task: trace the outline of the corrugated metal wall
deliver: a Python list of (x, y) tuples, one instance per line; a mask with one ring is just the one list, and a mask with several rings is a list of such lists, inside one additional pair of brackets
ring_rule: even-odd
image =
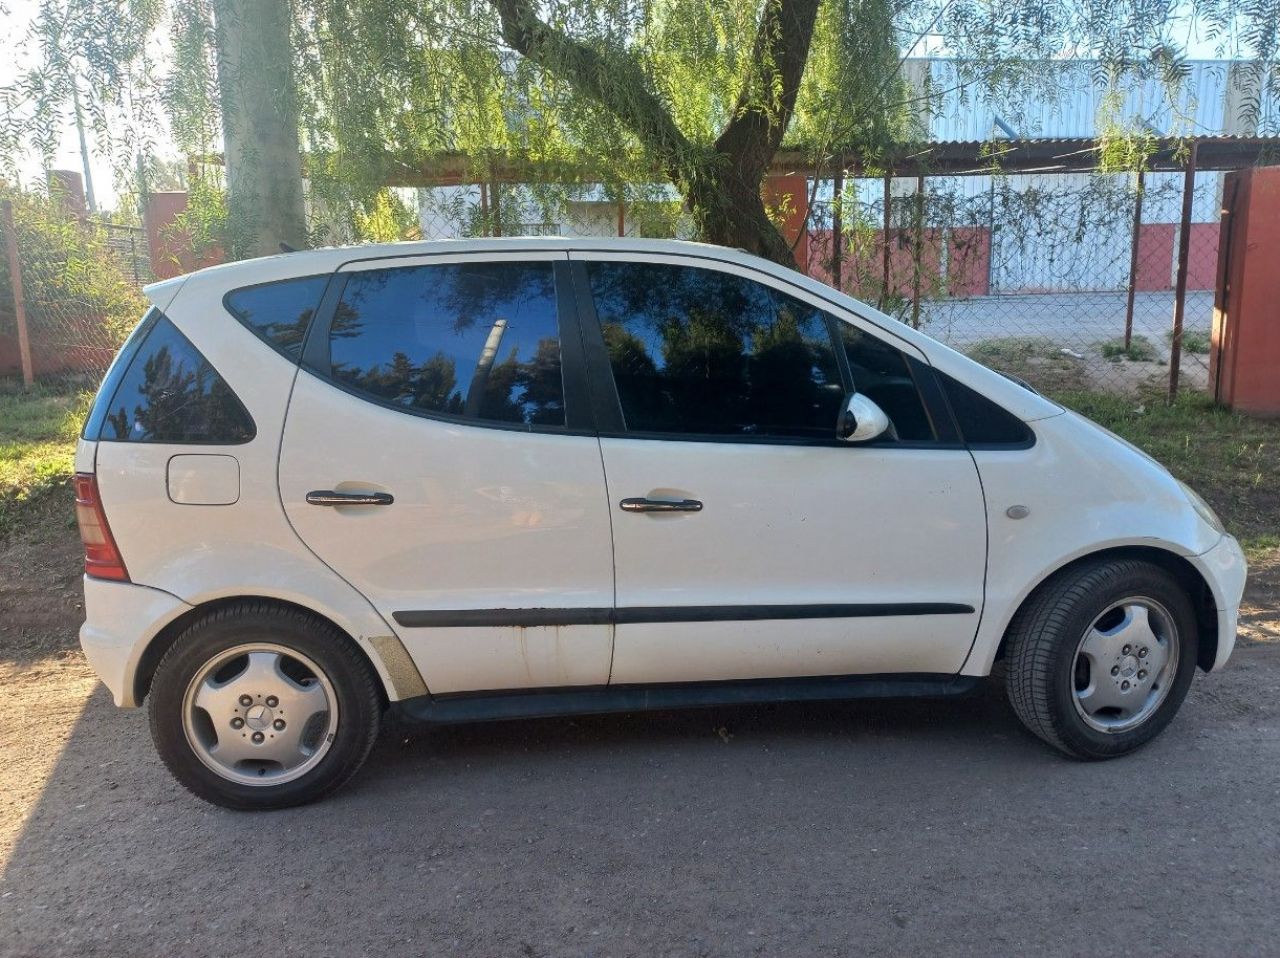
[[(1107, 90), (1095, 75), (1098, 65), (1093, 61), (1044, 61), (1032, 81), (1017, 89), (992, 94), (964, 76), (962, 68), (950, 59), (926, 60), (933, 95), (927, 118), (929, 137), (935, 140), (982, 141), (1006, 137), (995, 122), (998, 115), (1021, 137), (1069, 138), (1097, 136), (1097, 122)], [(1191, 61), (1189, 78), (1170, 106), (1168, 94), (1158, 79), (1124, 81), (1119, 115), (1123, 121), (1147, 125), (1165, 135), (1215, 135), (1251, 132), (1238, 128), (1238, 119), (1224, 116), (1229, 84), (1235, 81), (1230, 61)], [(920, 76), (919, 67), (908, 75)]]

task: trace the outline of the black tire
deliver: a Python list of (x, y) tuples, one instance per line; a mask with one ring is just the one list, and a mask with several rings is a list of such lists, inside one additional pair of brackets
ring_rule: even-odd
[[(1173, 718), (1186, 695), (1196, 667), (1199, 637), (1195, 611), (1184, 589), (1172, 575), (1158, 566), (1136, 559), (1087, 561), (1058, 573), (1038, 589), (1015, 616), (1009, 628), (1007, 651), (1007, 691), (1014, 711), (1029, 730), (1054, 747), (1075, 758), (1093, 760), (1113, 758), (1135, 750), (1157, 736)], [(1177, 633), (1178, 660), (1161, 703), (1139, 725), (1119, 731), (1101, 731), (1088, 724), (1076, 708), (1077, 650), (1087, 631), (1108, 608), (1131, 596), (1152, 600), (1166, 611)]]
[[(186, 628), (161, 660), (152, 682), (148, 710), (153, 741), (166, 767), (183, 786), (205, 801), (231, 809), (258, 810), (283, 808), (312, 802), (344, 785), (364, 763), (377, 737), (382, 709), (376, 674), (352, 642), (329, 623), (301, 611), (259, 601), (243, 601), (214, 610)], [(188, 687), (204, 667), (221, 653), (253, 642), (264, 642), (303, 654), (325, 673), (337, 698), (337, 724), (330, 744), (316, 765), (298, 778), (276, 784), (245, 784), (225, 778), (206, 765), (197, 754), (184, 728), (183, 709)]]

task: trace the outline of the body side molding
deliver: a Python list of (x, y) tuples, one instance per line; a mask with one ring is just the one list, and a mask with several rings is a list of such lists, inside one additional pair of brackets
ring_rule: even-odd
[(915, 602), (911, 603), (830, 603), (795, 605), (640, 606), (612, 609), (603, 607), (444, 610), (407, 610), (394, 612), (393, 617), (398, 625), (411, 628), (436, 627), (525, 627), (615, 624), (783, 620), (973, 614), (976, 610), (969, 604), (937, 602)]

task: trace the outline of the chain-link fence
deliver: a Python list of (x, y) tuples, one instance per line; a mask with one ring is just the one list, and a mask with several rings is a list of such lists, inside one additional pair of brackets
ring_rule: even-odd
[[(812, 275), (978, 359), (1050, 391), (1096, 390), (1133, 392), (1146, 383), (1168, 383), (1184, 186), (1183, 173), (1114, 174), (1038, 172), (1002, 175), (924, 176), (809, 181), (805, 197), (788, 197), (787, 205), (808, 204), (806, 229), (795, 251)], [(424, 239), (505, 235), (694, 237), (694, 225), (673, 189), (659, 184), (630, 185), (620, 190), (597, 185), (489, 184), (419, 190), (420, 223)], [(1208, 351), (1216, 271), (1222, 173), (1201, 171), (1193, 180), (1180, 379), (1182, 388), (1204, 389), (1208, 379)]]
[[(1143, 384), (1168, 381), (1179, 252), (1184, 175), (1180, 173), (1128, 174), (1036, 173), (996, 176), (884, 178), (817, 183), (808, 236), (810, 273), (983, 362), (1051, 391), (1098, 390), (1131, 392)], [(1180, 380), (1185, 388), (1205, 389), (1217, 259), (1222, 173), (1206, 172), (1193, 178)]]
[(674, 188), (658, 183), (635, 183), (622, 185), (534, 183), (522, 184), (502, 183), (433, 187), (416, 191), (422, 239), (430, 240), (495, 236), (615, 236), (693, 239), (697, 229)]
[(139, 286), (151, 278), (145, 239), (139, 228), (78, 217), (59, 203), (35, 194), (13, 192), (0, 199), (0, 230), (3, 234), (4, 268), (0, 270), (0, 376), (21, 377), (27, 384), (57, 380), (96, 380), (106, 368), (127, 332), (140, 318), (146, 306)]
[[(808, 211), (795, 247), (801, 265), (812, 275), (985, 362), (1052, 392), (1080, 390), (1134, 391), (1146, 383), (1168, 383), (1186, 180), (1182, 173), (1112, 174), (1044, 171), (1002, 175), (934, 176), (809, 180), (803, 196), (786, 198), (793, 217), (798, 204)], [(59, 203), (33, 194), (11, 193), (4, 233), (8, 267), (0, 272), (0, 375), (22, 374), (34, 378), (100, 373), (145, 307), (138, 287), (151, 279), (146, 238), (141, 228), (78, 218)], [(694, 237), (695, 225), (672, 188), (662, 184), (500, 184), (444, 186), (411, 192), (423, 238), (526, 235)], [(1223, 173), (1203, 171), (1191, 178), (1180, 380), (1182, 388), (1206, 387)]]

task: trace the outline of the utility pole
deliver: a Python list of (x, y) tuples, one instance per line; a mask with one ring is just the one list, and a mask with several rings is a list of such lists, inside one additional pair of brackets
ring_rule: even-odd
[(72, 101), (82, 163), (86, 202), (90, 213), (96, 215), (97, 211), (89, 153), (78, 92), (78, 84), (73, 76), (72, 81)]

